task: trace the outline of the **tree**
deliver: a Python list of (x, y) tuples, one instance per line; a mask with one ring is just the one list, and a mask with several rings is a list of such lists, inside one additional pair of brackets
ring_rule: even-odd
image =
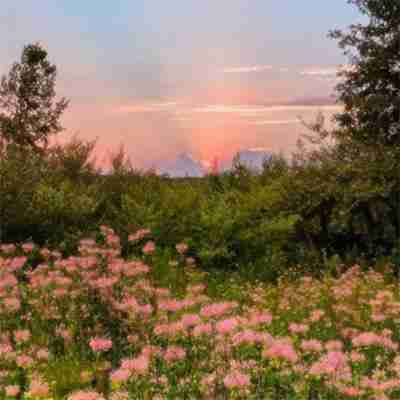
[(339, 75), (344, 79), (337, 87), (340, 102), (344, 104), (344, 112), (335, 116), (340, 128), (337, 132), (341, 140), (346, 139), (366, 145), (391, 145), (400, 146), (400, 5), (400, 1), (388, 0), (348, 0), (348, 3), (356, 5), (364, 16), (368, 17), (368, 23), (364, 25), (360, 23), (351, 25), (348, 33), (338, 30), (330, 31), (330, 37), (339, 41), (339, 45), (349, 58), (350, 67), (343, 69)]
[[(330, 37), (336, 40), (349, 58), (349, 67), (342, 70), (339, 74), (343, 81), (337, 85), (338, 100), (344, 105), (344, 111), (334, 116), (339, 128), (334, 130), (333, 135), (337, 142), (337, 148), (341, 158), (350, 165), (355, 202), (351, 206), (352, 210), (360, 209), (365, 214), (376, 215), (382, 204), (386, 207), (388, 216), (386, 220), (379, 219), (382, 229), (392, 226), (395, 232), (394, 245), (396, 240), (400, 243), (400, 32), (400, 0), (348, 0), (348, 4), (354, 4), (367, 19), (365, 24), (360, 23), (351, 25), (348, 32), (337, 30), (330, 32)], [(374, 223), (369, 224), (376, 230), (376, 217)]]
[(68, 142), (61, 144), (56, 144), (51, 147), (48, 152), (48, 159), (52, 170), (59, 172), (63, 177), (67, 177), (72, 181), (76, 183), (90, 180), (98, 171), (95, 166), (96, 160), (93, 154), (97, 140), (84, 140), (75, 135)]
[(60, 117), (68, 105), (68, 101), (64, 97), (58, 101), (55, 100), (55, 85), (57, 70), (55, 65), (49, 62), (47, 51), (39, 44), (28, 44), (23, 50), (20, 62), (14, 63), (8, 75), (2, 77), (0, 84), (0, 139), (7, 145), (13, 145), (21, 149), (29, 149), (40, 153), (48, 143), (49, 136), (61, 132)]

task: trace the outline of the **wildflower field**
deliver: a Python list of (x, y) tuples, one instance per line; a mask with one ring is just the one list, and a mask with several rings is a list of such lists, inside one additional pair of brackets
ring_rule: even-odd
[[(400, 399), (400, 357), (398, 353), (400, 338), (400, 299), (397, 285), (387, 272), (363, 271), (356, 265), (342, 274), (317, 280), (308, 276), (292, 281), (282, 279), (277, 285), (255, 284), (243, 285), (241, 290), (230, 290), (230, 281), (223, 283), (221, 293), (210, 293), (207, 275), (197, 270), (194, 260), (187, 256), (188, 248), (185, 243), (176, 244), (176, 254), (168, 262), (157, 259), (157, 248), (148, 230), (141, 230), (129, 236), (133, 255), (122, 259), (119, 237), (110, 228), (103, 226), (97, 238), (80, 240), (79, 255), (65, 258), (58, 252), (36, 247), (31, 243), (2, 245), (0, 264), (0, 394), (3, 399), (125, 400), (130, 399)], [(174, 285), (161, 286), (159, 276), (163, 267), (173, 279)]]

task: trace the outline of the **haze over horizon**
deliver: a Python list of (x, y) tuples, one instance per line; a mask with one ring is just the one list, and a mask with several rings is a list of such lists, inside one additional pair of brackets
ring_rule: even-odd
[(57, 95), (70, 98), (70, 105), (63, 119), (66, 130), (59, 138), (65, 141), (74, 134), (87, 139), (98, 138), (97, 148), (100, 158), (123, 144), (134, 165), (146, 169), (188, 151), (200, 160), (228, 159), (241, 149), (260, 147), (278, 151), (291, 152), (300, 134), (306, 131), (297, 117), (312, 121), (319, 109), (328, 117), (340, 109), (332, 97), (337, 68), (346, 61), (335, 41), (327, 38), (328, 30), (342, 28), (361, 20), (357, 11), (344, 0), (329, 2), (310, 0), (306, 4), (292, 0), (283, 0), (279, 2), (234, 0), (171, 2), (159, 2), (148, 0), (84, 3), (77, 0), (62, 1), (42, 0), (39, 5), (33, 0), (3, 0), (0, 12), (0, 34), (8, 40), (0, 42), (0, 75), (7, 73), (12, 63), (19, 60), (24, 44), (39, 41), (48, 49), (50, 60), (58, 66)]

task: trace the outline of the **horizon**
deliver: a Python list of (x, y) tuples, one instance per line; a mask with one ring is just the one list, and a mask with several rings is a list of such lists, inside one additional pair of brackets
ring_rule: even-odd
[(328, 120), (341, 108), (334, 101), (334, 88), (337, 83), (336, 70), (347, 62), (336, 42), (326, 37), (330, 29), (345, 29), (362, 18), (346, 0), (327, 4), (310, 0), (307, 6), (287, 0), (272, 4), (255, 0), (249, 5), (245, 0), (191, 2), (183, 4), (163, 4), (142, 0), (132, 3), (126, 0), (92, 7), (73, 0), (58, 6), (49, 0), (44, 0), (38, 8), (34, 1), (5, 0), (0, 15), (0, 33), (9, 40), (0, 44), (0, 75), (6, 74), (12, 63), (19, 59), (24, 44), (39, 41), (49, 51), (49, 60), (58, 66), (57, 95), (70, 98), (70, 104), (63, 118), (64, 132), (57, 137), (61, 142), (75, 135), (86, 140), (98, 139), (96, 150), (98, 158), (103, 161), (122, 144), (135, 167), (146, 169), (175, 158), (182, 153), (189, 153), (199, 160), (211, 162), (216, 158), (226, 162), (240, 150), (260, 147), (287, 154), (293, 150), (300, 135), (307, 132), (300, 120), (312, 121), (321, 109)]

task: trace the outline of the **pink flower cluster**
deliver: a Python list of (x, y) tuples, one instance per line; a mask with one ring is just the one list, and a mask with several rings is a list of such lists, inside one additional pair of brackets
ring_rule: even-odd
[(298, 356), (292, 344), (290, 339), (283, 338), (285, 339), (277, 339), (273, 340), (272, 344), (263, 351), (263, 356), (267, 358), (275, 358), (292, 363), (296, 363), (298, 359)]
[(105, 400), (104, 396), (98, 392), (92, 391), (86, 390), (88, 391), (78, 391), (72, 394), (68, 397), (68, 400)]
[(233, 371), (226, 375), (223, 381), (226, 388), (231, 389), (242, 389), (247, 387), (250, 386), (250, 377), (246, 374), (242, 373), (238, 371)]
[[(57, 397), (57, 374), (53, 375), (54, 365), (59, 365), (58, 352), (80, 349), (84, 346), (96, 354), (86, 358), (87, 350), (73, 360), (77, 370), (78, 387), (89, 387), (94, 380), (97, 386), (92, 390), (79, 390), (68, 394), (68, 400), (104, 400), (103, 386), (110, 386), (109, 400), (127, 400), (146, 396), (157, 400), (202, 393), (203, 398), (253, 398), (255, 393), (272, 393), (266, 376), (273, 373), (275, 380), (307, 397), (312, 382), (318, 382), (319, 397), (329, 396), (387, 399), (394, 398), (400, 382), (400, 356), (396, 356), (399, 341), (397, 327), (400, 302), (395, 286), (387, 285), (378, 272), (361, 273), (360, 268), (353, 268), (338, 278), (317, 279), (305, 277), (295, 282), (282, 280), (275, 286), (243, 286), (241, 303), (221, 300), (214, 302), (207, 295), (205, 284), (190, 284), (177, 297), (171, 289), (155, 286), (153, 273), (142, 254), (128, 261), (122, 258), (119, 238), (111, 228), (102, 227), (105, 243), (99, 246), (92, 238), (80, 241), (79, 255), (65, 259), (45, 248), (37, 251), (46, 259), (32, 270), (26, 257), (15, 256), (22, 251), (18, 246), (2, 245), (0, 257), (0, 319), (5, 322), (0, 326), (0, 393), (9, 397), (42, 399)], [(27, 377), (28, 383), (20, 386), (15, 379), (15, 371), (18, 367)], [(116, 337), (104, 316), (116, 323), (124, 337)], [(137, 242), (151, 233), (144, 229), (130, 238)], [(176, 245), (177, 252), (184, 256), (188, 249), (184, 242)], [(153, 241), (147, 241), (145, 254), (150, 254), (156, 249)], [(184, 272), (192, 279), (193, 269), (187, 267)]]
[(152, 241), (148, 241), (144, 246), (142, 250), (144, 254), (150, 254), (154, 253), (155, 249), (155, 243)]
[(375, 346), (381, 346), (393, 351), (396, 351), (398, 348), (398, 344), (393, 342), (389, 337), (383, 335), (379, 335), (373, 332), (365, 332), (360, 334), (353, 338), (352, 342), (354, 347)]
[(89, 344), (90, 348), (95, 352), (102, 352), (110, 350), (112, 347), (112, 342), (110, 339), (98, 337), (97, 337), (90, 339)]

